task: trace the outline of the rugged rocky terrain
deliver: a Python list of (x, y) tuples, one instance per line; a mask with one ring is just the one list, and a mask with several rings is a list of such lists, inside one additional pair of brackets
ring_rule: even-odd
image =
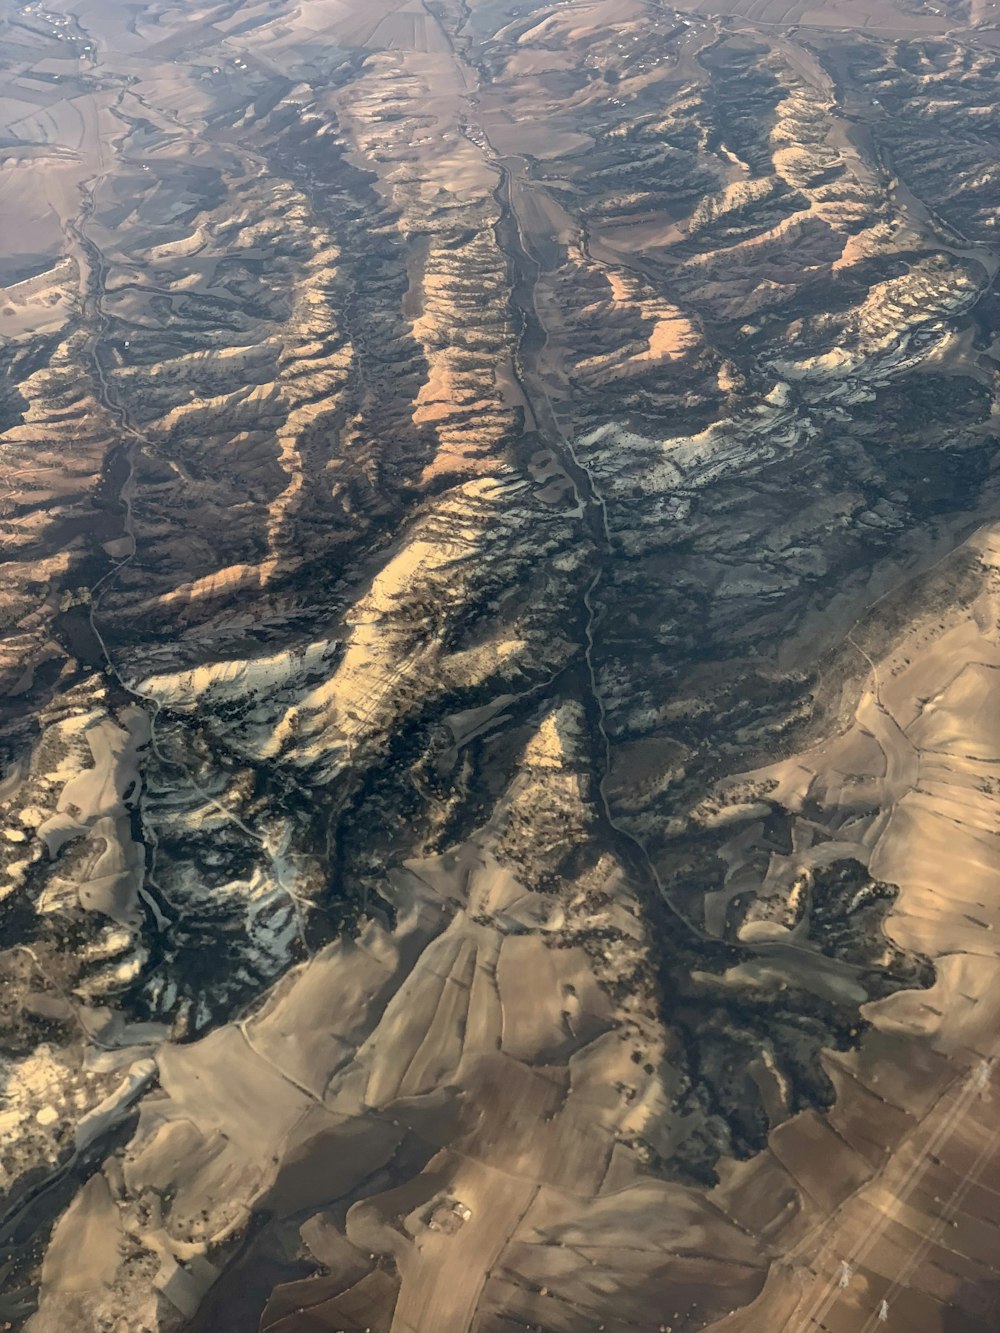
[(997, 471), (1000, 17), (991, 3), (665, 7), (640, 0), (208, 3), (196, 9), (80, 0), (0, 8), (2, 641), (0, 645), (0, 1324), (48, 1330), (417, 1331), (874, 1329), (881, 1300), (911, 1333), (990, 1329), (1000, 1280), (988, 1227), (996, 1118), (1000, 607)]

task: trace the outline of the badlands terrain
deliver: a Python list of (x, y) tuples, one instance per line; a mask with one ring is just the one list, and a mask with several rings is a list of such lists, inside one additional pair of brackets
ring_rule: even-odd
[(38, 1333), (696, 1333), (986, 1333), (1000, 1317), (1000, 499), (1000, 4), (995, 0), (701, 0), (685, 9), (650, 0), (50, 0), (0, 6), (0, 1327)]

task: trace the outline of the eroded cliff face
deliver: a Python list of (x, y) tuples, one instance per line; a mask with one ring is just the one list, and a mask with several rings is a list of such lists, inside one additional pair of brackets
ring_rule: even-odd
[[(31, 1328), (442, 1330), (796, 1328), (838, 1300), (880, 1300), (897, 1236), (867, 1247), (864, 1292), (826, 1292), (881, 1190), (908, 1199), (907, 1153), (949, 1144), (966, 1106), (941, 1090), (992, 1049), (996, 954), (996, 600), (996, 34), (987, 15), (890, 10), (864, 31), (838, 15), (777, 23), (622, 3), (580, 5), (289, 6), (6, 11), (4, 206), (18, 237), (3, 272), (4, 708), (0, 917), (4, 1318)], [(965, 1299), (958, 1279), (923, 1290), (911, 1268), (912, 1329), (942, 1328), (940, 1302)]]

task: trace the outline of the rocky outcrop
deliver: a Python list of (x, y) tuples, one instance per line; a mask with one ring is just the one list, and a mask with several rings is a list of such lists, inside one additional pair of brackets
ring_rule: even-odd
[[(997, 266), (988, 206), (997, 163), (990, 95), (996, 59), (979, 31), (906, 41), (876, 25), (801, 31), (621, 5), (527, 7), (522, 14), (448, 2), (417, 9), (268, 6), (11, 18), (37, 72), (0, 55), (11, 96), (51, 99), (6, 127), (77, 183), (24, 201), (50, 254), (8, 276), (17, 335), (3, 333), (4, 770), (0, 792), (0, 1157), (5, 1318), (30, 1328), (186, 1329), (320, 1327), (426, 1331), (590, 1326), (634, 1330), (779, 1326), (795, 1303), (781, 1265), (889, 1163), (989, 1026), (991, 875), (995, 578), (993, 539), (963, 540), (995, 514)], [(962, 840), (969, 887), (941, 895), (943, 828)]]

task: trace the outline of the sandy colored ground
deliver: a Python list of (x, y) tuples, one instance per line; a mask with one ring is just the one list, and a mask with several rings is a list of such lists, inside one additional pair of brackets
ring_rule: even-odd
[[(986, 573), (985, 589), (967, 613), (917, 624), (888, 657), (872, 664), (869, 688), (859, 704), (855, 724), (843, 735), (767, 771), (778, 783), (775, 796), (790, 809), (820, 793), (822, 819), (840, 825), (836, 850), (868, 863), (872, 874), (901, 887), (886, 928), (891, 939), (935, 959), (938, 979), (930, 991), (904, 991), (865, 1010), (872, 1027), (855, 1056), (831, 1058), (839, 1095), (829, 1121), (867, 1162), (843, 1199), (819, 1197), (807, 1230), (794, 1234), (810, 1214), (784, 1233), (794, 1239), (754, 1304), (712, 1327), (734, 1333), (767, 1327), (801, 1333), (816, 1329), (875, 1332), (880, 1301), (890, 1304), (889, 1328), (908, 1333), (991, 1326), (948, 1311), (955, 1300), (968, 1309), (969, 1288), (996, 1286), (997, 1256), (982, 1219), (993, 1210), (991, 1182), (1000, 1168), (1000, 1132), (996, 1124), (1000, 964), (1000, 852), (997, 825), (1000, 755), (996, 727), (1000, 658), (995, 594), (1000, 570), (1000, 532), (995, 527), (975, 539)], [(803, 1161), (795, 1168), (809, 1192), (819, 1183), (814, 1164)], [(917, 1046), (924, 1068), (905, 1066)], [(845, 1262), (852, 1271), (842, 1288)]]
[[(879, 1300), (911, 1333), (944, 1333), (947, 1302), (995, 1270), (986, 1225), (995, 1094), (976, 1072), (992, 1052), (998, 1020), (997, 607), (995, 533), (981, 541), (991, 580), (972, 610), (922, 621), (884, 660), (860, 662), (872, 677), (845, 733), (747, 777), (764, 790), (714, 813), (727, 878), (690, 936), (713, 947), (726, 932), (727, 911), (762, 887), (797, 904), (795, 882), (848, 857), (898, 887), (873, 970), (896, 946), (930, 955), (938, 969), (932, 989), (903, 991), (864, 1007), (869, 1026), (852, 1052), (822, 1056), (837, 1098), (829, 1111), (792, 1112), (788, 1078), (762, 1041), (751, 1067), (772, 1129), (765, 1149), (748, 1162), (719, 1161), (720, 1184), (683, 1185), (670, 1176), (693, 1122), (725, 1141), (715, 1108), (688, 1100), (643, 902), (617, 853), (612, 807), (634, 777), (648, 826), (659, 820), (684, 747), (662, 739), (669, 717), (656, 659), (673, 662), (685, 627), (666, 624), (641, 650), (651, 737), (620, 746), (607, 711), (628, 706), (630, 690), (610, 629), (621, 589), (608, 583), (628, 540), (639, 571), (649, 533), (669, 534), (683, 505), (705, 503), (706, 523), (682, 542), (725, 571), (706, 576), (696, 619), (748, 590), (763, 603), (789, 577), (712, 543), (733, 534), (711, 514), (712, 484), (733, 485), (725, 513), (756, 509), (735, 487), (763, 455), (794, 461), (809, 410), (795, 417), (795, 393), (853, 402), (848, 371), (971, 299), (974, 283), (958, 266), (859, 280), (857, 320), (870, 345), (832, 332), (728, 408), (716, 391), (740, 397), (740, 377), (718, 364), (693, 305), (718, 292), (721, 323), (749, 319), (807, 267), (851, 273), (907, 249), (927, 219), (897, 189), (891, 200), (911, 230), (879, 248), (850, 201), (821, 197), (822, 156), (847, 150), (835, 127), (804, 168), (796, 154), (800, 107), (832, 97), (829, 79), (800, 46), (788, 59), (765, 182), (751, 200), (747, 164), (705, 137), (688, 164), (703, 198), (683, 225), (622, 197), (590, 238), (573, 212), (598, 128), (628, 129), (624, 99), (648, 88), (642, 142), (654, 154), (695, 122), (660, 127), (689, 79), (707, 97), (715, 27), (682, 39), (671, 73), (640, 70), (620, 96), (589, 65), (575, 102), (570, 77), (592, 46), (602, 62), (651, 20), (630, 0), (503, 15), (520, 34), (498, 82), (482, 87), (433, 5), (312, 0), (290, 10), (145, 10), (116, 34), (103, 4), (82, 0), (79, 13), (103, 44), (113, 41), (119, 87), (26, 95), (23, 76), (2, 108), (5, 126), (31, 143), (46, 182), (18, 193), (28, 156), (5, 161), (1, 216), (36, 245), (50, 280), (9, 294), (19, 338), (84, 309), (105, 360), (72, 346), (96, 393), (29, 383), (33, 414), (6, 445), (31, 456), (9, 479), (43, 491), (45, 460), (62, 451), (84, 469), (81, 422), (125, 436), (147, 468), (140, 515), (147, 563), (133, 567), (132, 477), (106, 489), (106, 530), (74, 514), (66, 549), (89, 537), (124, 567), (114, 584), (120, 638), (157, 617), (120, 689), (133, 691), (136, 708), (71, 709), (45, 726), (58, 762), (39, 771), (46, 801), (14, 812), (53, 867), (39, 902), (91, 906), (128, 930), (136, 921), (144, 849), (132, 840), (141, 747), (155, 748), (149, 719), (163, 722), (179, 758), (160, 762), (161, 805), (140, 809), (155, 865), (159, 818), (193, 904), (213, 910), (245, 896), (249, 934), (264, 902), (280, 899), (295, 941), (297, 873), (308, 862), (326, 893), (340, 847), (334, 814), (368, 780), (397, 775), (411, 805), (372, 804), (359, 839), (378, 848), (364, 871), (396, 915), (374, 902), (356, 935), (281, 955), (250, 1005), (205, 1007), (199, 1040), (163, 1044), (137, 1129), (58, 1223), (32, 1333), (71, 1327), (67, 1299), (115, 1292), (108, 1309), (151, 1325), (136, 1293), (164, 1292), (163, 1327), (194, 1314), (206, 1292), (237, 1299), (244, 1250), (254, 1267), (257, 1226), (279, 1230), (271, 1255), (302, 1255), (300, 1238), (327, 1270), (318, 1320), (380, 1333), (460, 1333), (495, 1325), (679, 1333), (707, 1326), (761, 1333), (870, 1323)], [(750, 959), (731, 968), (719, 988), (757, 993), (803, 974), (806, 999), (851, 1007), (865, 1002), (861, 967), (816, 952), (798, 926), (765, 917), (746, 922)], [(253, 78), (281, 75), (276, 122), (320, 127), (303, 183), (264, 178)], [(732, 10), (753, 29), (798, 21), (941, 32), (946, 21), (904, 17), (879, 2), (817, 14), (765, 0)], [(351, 540), (406, 468), (404, 522), (380, 509), (364, 569), (332, 591), (332, 496)], [(340, 242), (359, 245), (319, 161), (344, 148), (344, 162), (364, 170), (356, 218), (364, 243), (353, 254), (372, 265), (351, 288)], [(542, 345), (531, 377), (511, 317), (517, 240), (540, 270), (522, 313)], [(593, 414), (622, 392), (627, 418), (580, 439), (580, 457), (559, 425), (579, 396)], [(733, 223), (719, 244), (677, 259), (667, 281), (646, 258), (698, 233), (695, 222)], [(158, 357), (161, 332), (217, 319), (210, 345)], [(782, 219), (743, 235), (737, 223), (776, 187), (796, 199)], [(45, 535), (41, 501), (6, 528), (29, 564)], [(306, 805), (325, 861), (293, 843), (277, 806)], [(94, 952), (113, 996), (146, 962), (116, 963), (122, 930)], [(223, 203), (193, 211), (180, 165), (204, 170)], [(762, 826), (779, 804), (794, 825), (790, 852), (763, 845)], [(520, 410), (545, 446), (530, 444), (538, 475), (515, 469)], [(437, 749), (423, 768), (392, 748), (428, 730)], [(364, 324), (370, 285), (390, 293), (374, 333)], [(816, 513), (847, 531), (855, 513), (835, 496)], [(51, 40), (41, 43), (35, 73), (65, 76)], [(62, 588), (37, 593), (24, 622), (59, 606)], [(956, 365), (969, 339), (947, 334), (936, 360)], [(640, 501), (632, 533), (615, 528), (625, 497)], [(875, 188), (855, 152), (846, 190)], [(357, 79), (333, 76), (344, 49), (357, 61)], [(212, 1331), (226, 1326), (210, 1296), (201, 1320)], [(642, 419), (685, 423), (644, 439)], [(615, 139), (600, 140), (601, 167), (613, 172)], [(236, 850), (232, 877), (204, 869)], [(131, 406), (111, 411), (107, 375)], [(246, 516), (220, 555), (232, 513)], [(471, 789), (477, 763), (495, 785)]]

